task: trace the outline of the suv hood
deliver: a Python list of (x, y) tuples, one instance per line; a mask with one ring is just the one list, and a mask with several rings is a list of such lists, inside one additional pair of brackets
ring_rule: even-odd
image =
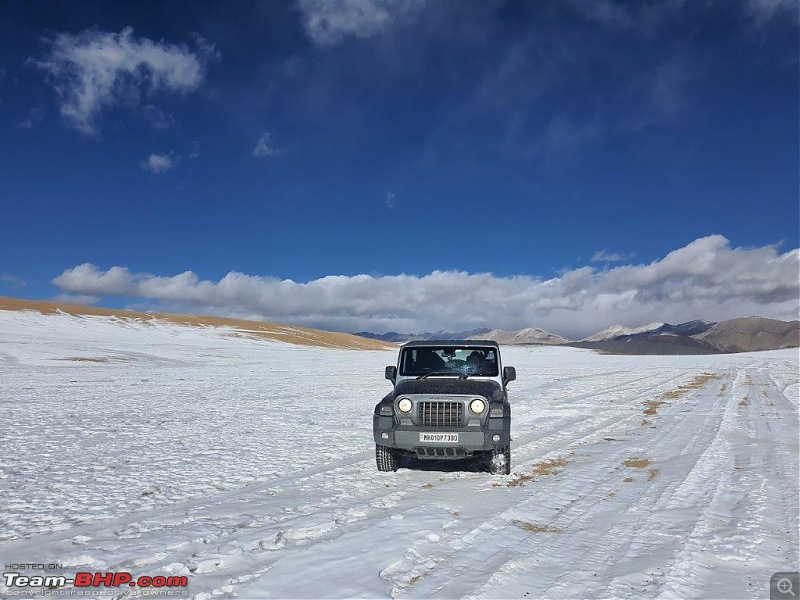
[(394, 391), (395, 397), (406, 394), (455, 395), (475, 395), (482, 396), (488, 400), (502, 400), (503, 394), (502, 387), (495, 381), (448, 378), (430, 378), (417, 380), (404, 380), (398, 383)]

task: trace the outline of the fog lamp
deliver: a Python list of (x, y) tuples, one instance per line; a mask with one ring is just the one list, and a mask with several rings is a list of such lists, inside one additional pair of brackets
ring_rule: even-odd
[(388, 440), (389, 438), (389, 434), (386, 432), (382, 432), (381, 434), (381, 438), (384, 440)]
[(495, 442), (495, 443), (500, 441), (500, 435), (496, 434), (495, 433), (492, 437), (493, 442)]

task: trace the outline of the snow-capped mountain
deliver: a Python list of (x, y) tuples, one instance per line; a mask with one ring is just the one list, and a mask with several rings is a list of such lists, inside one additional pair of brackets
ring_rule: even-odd
[[(547, 345), (561, 345), (569, 342), (566, 338), (550, 333), (542, 329), (534, 327), (530, 327), (514, 331), (509, 331), (497, 329), (480, 336), (480, 339), (494, 340), (501, 344), (520, 345), (532, 344)], [(476, 336), (469, 339), (478, 339)]]
[(630, 328), (623, 325), (614, 325), (583, 339), (582, 341), (600, 341), (614, 338), (626, 335), (635, 335), (654, 331), (660, 329), (666, 324), (662, 322), (655, 322), (647, 325), (634, 328)]

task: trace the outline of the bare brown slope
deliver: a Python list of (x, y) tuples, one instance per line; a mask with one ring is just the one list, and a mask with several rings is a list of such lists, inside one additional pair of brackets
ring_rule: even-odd
[(733, 319), (721, 322), (706, 332), (695, 337), (730, 352), (756, 351), (800, 346), (800, 321), (782, 321), (758, 317), (750, 317)]
[(309, 328), (291, 326), (265, 322), (220, 317), (147, 313), (43, 301), (34, 301), (0, 296), (0, 310), (15, 311), (30, 310), (45, 314), (53, 314), (61, 312), (76, 316), (106, 316), (145, 322), (157, 320), (190, 326), (230, 327), (243, 335), (250, 335), (295, 344), (335, 348), (370, 350), (395, 349), (396, 345), (344, 333), (331, 332)]

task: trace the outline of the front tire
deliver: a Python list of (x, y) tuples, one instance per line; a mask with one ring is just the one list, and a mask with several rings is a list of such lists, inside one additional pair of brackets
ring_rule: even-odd
[(392, 472), (397, 471), (399, 464), (399, 454), (397, 450), (379, 445), (376, 445), (376, 463), (379, 472)]
[(491, 474), (498, 475), (508, 475), (511, 471), (511, 454), (510, 447), (502, 449), (491, 450), (489, 454), (490, 462), (489, 466)]

